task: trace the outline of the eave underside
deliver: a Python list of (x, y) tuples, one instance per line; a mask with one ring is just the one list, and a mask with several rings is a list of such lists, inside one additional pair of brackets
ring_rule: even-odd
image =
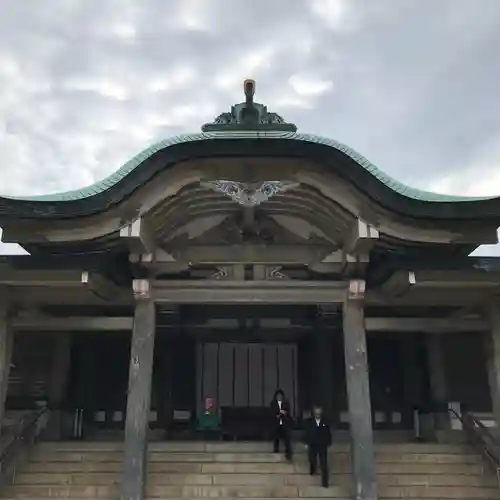
[[(152, 181), (135, 190), (133, 196), (93, 216), (51, 220), (18, 220), (14, 223), (5, 222), (3, 241), (21, 243), (30, 253), (75, 254), (114, 251), (124, 248), (118, 231), (140, 218), (147, 229), (154, 245), (172, 252), (173, 248), (196, 244), (196, 239), (218, 227), (219, 235), (213, 235), (213, 243), (238, 244), (259, 239), (261, 243), (272, 244), (277, 234), (285, 232), (295, 235), (297, 242), (328, 244), (331, 252), (343, 246), (357, 220), (362, 220), (380, 233), (375, 248), (401, 252), (436, 252), (443, 255), (467, 255), (479, 245), (497, 242), (496, 224), (491, 221), (417, 219), (391, 212), (341, 177), (329, 174), (324, 166), (281, 158), (273, 162), (272, 158), (234, 157), (190, 161), (165, 170)], [(207, 187), (207, 181), (231, 179), (241, 183), (251, 182), (284, 181), (292, 183), (294, 187), (284, 192), (279, 192), (255, 206), (244, 208), (228, 196)], [(223, 227), (228, 232), (240, 232), (240, 240), (228, 241), (220, 232)]]

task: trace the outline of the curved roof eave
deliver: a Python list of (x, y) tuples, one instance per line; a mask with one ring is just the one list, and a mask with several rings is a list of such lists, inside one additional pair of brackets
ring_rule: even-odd
[[(334, 140), (315, 135), (293, 132), (273, 131), (230, 130), (217, 132), (204, 132), (174, 136), (153, 144), (132, 158), (110, 176), (92, 185), (79, 189), (53, 194), (23, 197), (5, 196), (0, 197), (0, 216), (6, 217), (39, 218), (58, 218), (90, 215), (118, 203), (138, 187), (158, 172), (158, 168), (146, 175), (140, 175), (141, 167), (157, 153), (179, 145), (189, 146), (198, 143), (217, 143), (221, 146), (220, 141), (251, 141), (263, 146), (278, 142), (282, 145), (291, 140), (295, 145), (302, 144), (315, 145), (332, 150), (343, 155), (359, 166), (358, 173), (364, 174), (365, 179), (357, 179), (354, 172), (347, 176), (370, 196), (372, 190), (363, 184), (371, 177), (386, 192), (386, 196), (373, 196), (382, 204), (395, 209), (395, 200), (383, 204), (383, 198), (396, 196), (400, 202), (410, 202), (406, 209), (401, 208), (397, 211), (418, 217), (459, 218), (483, 217), (500, 219), (500, 197), (469, 197), (446, 195), (415, 189), (399, 182), (386, 174), (354, 150), (345, 145)], [(191, 157), (204, 156), (211, 153), (207, 149), (203, 154), (193, 153), (174, 158), (162, 166), (165, 167)], [(136, 181), (134, 186), (126, 190), (120, 189), (121, 194), (114, 193), (115, 189), (129, 177), (134, 177)], [(476, 215), (465, 213), (461, 204), (483, 206), (486, 201), (486, 206)], [(434, 209), (428, 206), (425, 214), (412, 213), (411, 206), (415, 203), (419, 205), (433, 205)], [(273, 148), (267, 154), (287, 156), (290, 148), (279, 151)], [(439, 210), (437, 205), (454, 205), (453, 213), (448, 210)], [(246, 154), (231, 147), (227, 154)], [(95, 197), (95, 207), (91, 208), (90, 199)], [(290, 156), (301, 156), (297, 152), (296, 147)], [(497, 209), (492, 213), (491, 201)], [(86, 211), (82, 205), (82, 201), (87, 206)], [(302, 156), (310, 156), (306, 152)], [(458, 209), (460, 215), (454, 212)]]

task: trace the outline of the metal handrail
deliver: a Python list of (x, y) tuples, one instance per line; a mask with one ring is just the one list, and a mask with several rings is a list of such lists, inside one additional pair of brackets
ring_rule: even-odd
[(17, 468), (36, 441), (38, 437), (47, 424), (49, 419), (49, 408), (46, 406), (33, 411), (27, 416), (21, 419), (19, 423), (9, 434), (0, 449), (0, 489), (14, 482)]
[(448, 408), (448, 412), (460, 421), (464, 430), (472, 444), (476, 446), (494, 471), (496, 475), (499, 486), (500, 486), (500, 443), (497, 439), (481, 421), (475, 418), (473, 414), (469, 413), (460, 414), (452, 408)]

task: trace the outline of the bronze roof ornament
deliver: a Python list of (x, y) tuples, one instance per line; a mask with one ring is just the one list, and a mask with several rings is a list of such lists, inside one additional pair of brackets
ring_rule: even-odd
[(212, 123), (204, 124), (201, 128), (202, 132), (207, 132), (237, 130), (274, 131), (297, 132), (296, 124), (288, 123), (279, 115), (273, 112), (268, 112), (267, 107), (262, 104), (254, 102), (254, 97), (256, 84), (254, 80), (248, 79), (244, 81), (243, 87), (245, 96), (245, 102), (233, 105), (230, 112), (225, 112), (216, 117)]

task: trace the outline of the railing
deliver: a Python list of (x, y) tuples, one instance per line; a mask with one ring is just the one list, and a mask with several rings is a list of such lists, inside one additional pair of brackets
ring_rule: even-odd
[(37, 440), (38, 437), (49, 421), (50, 412), (47, 406), (34, 411), (23, 418), (20, 422), (7, 432), (6, 436), (1, 436), (0, 443), (0, 489), (14, 482), (18, 465), (22, 463), (25, 457), (29, 452)]
[(497, 478), (498, 484), (500, 487), (500, 443), (497, 439), (484, 424), (470, 413), (460, 414), (452, 408), (448, 408), (448, 412), (454, 417), (458, 419), (461, 423), (464, 431), (472, 445), (474, 445), (482, 454), (495, 473)]

